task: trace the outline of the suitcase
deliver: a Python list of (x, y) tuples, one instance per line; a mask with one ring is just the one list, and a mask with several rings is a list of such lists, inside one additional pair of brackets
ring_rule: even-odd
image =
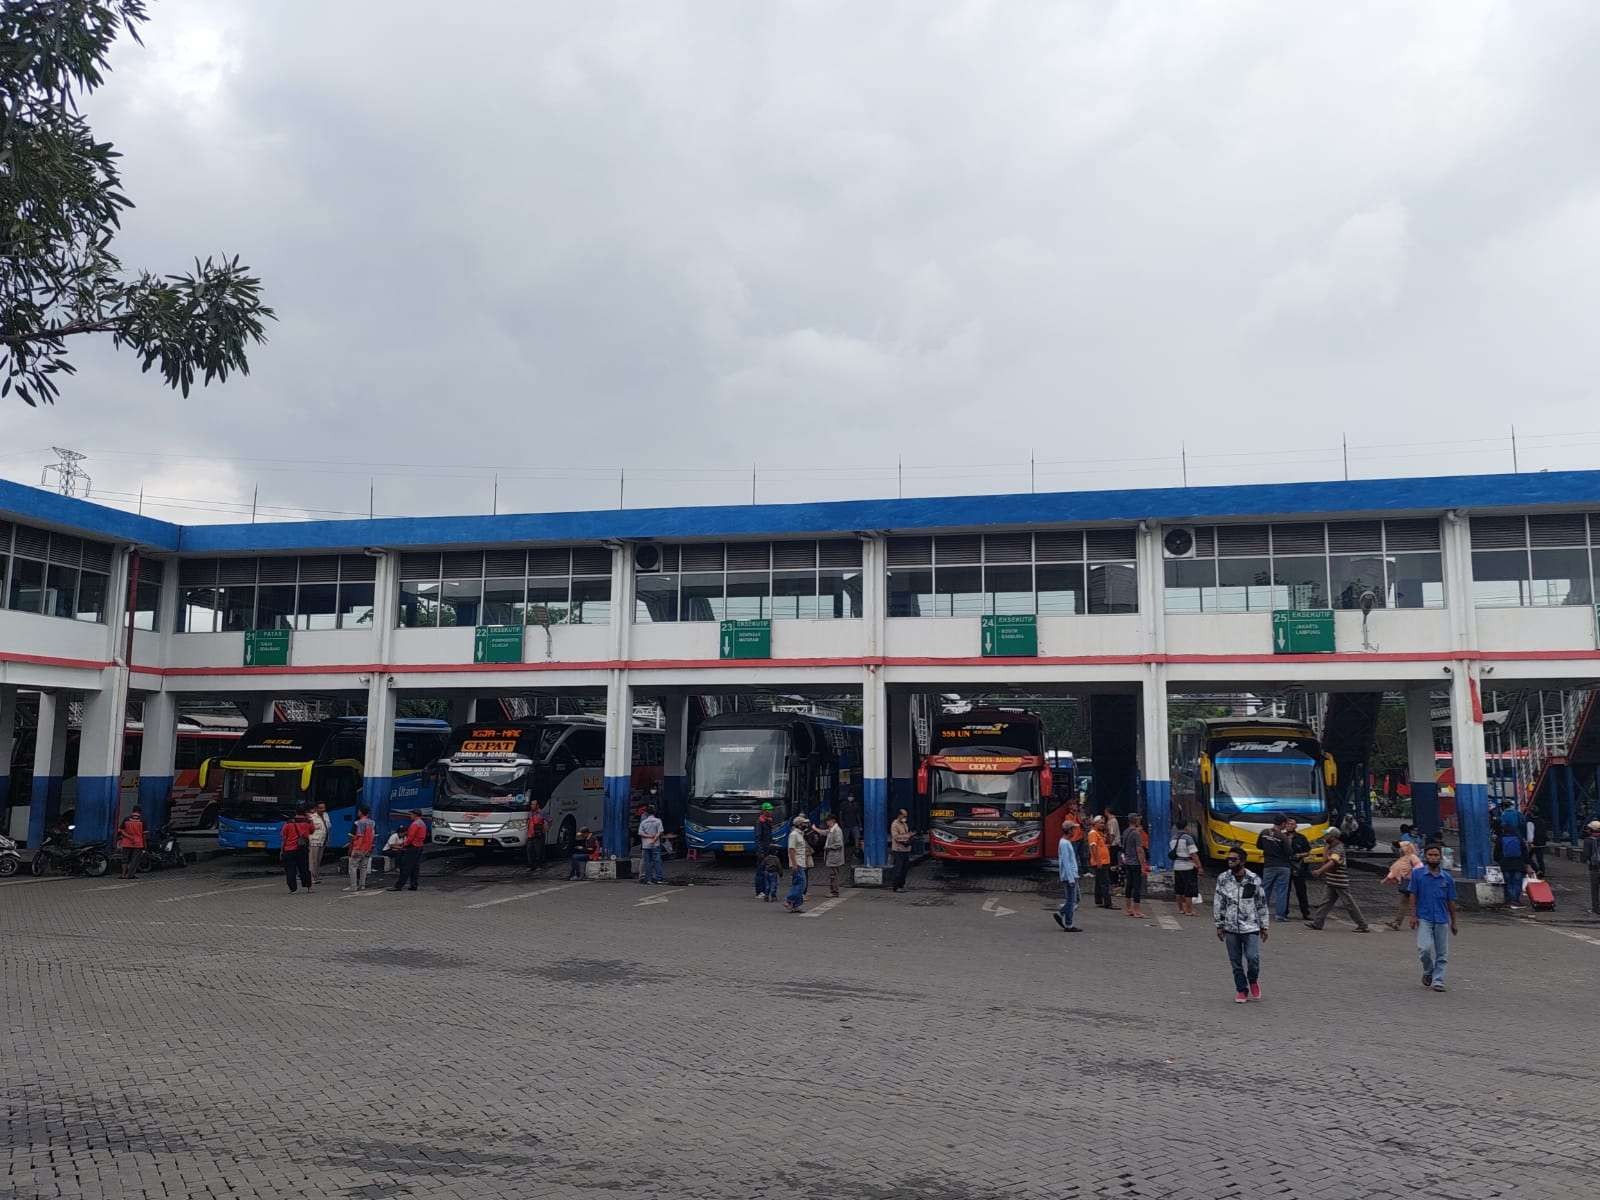
[(1526, 882), (1524, 890), (1528, 900), (1533, 909), (1537, 911), (1553, 911), (1556, 907), (1552, 889), (1548, 883), (1541, 879), (1533, 879)]

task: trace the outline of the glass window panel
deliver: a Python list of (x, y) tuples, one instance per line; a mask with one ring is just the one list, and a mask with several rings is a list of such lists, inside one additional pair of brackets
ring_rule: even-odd
[(339, 584), (339, 625), (340, 629), (371, 628), (375, 618), (375, 584), (371, 582), (347, 582)]
[(1088, 612), (1093, 613), (1137, 613), (1138, 598), (1136, 569), (1133, 563), (1089, 563), (1087, 574)]
[(1513, 607), (1526, 605), (1529, 601), (1529, 571), (1528, 556), (1525, 550), (1492, 550), (1472, 552), (1473, 602), (1475, 607)]
[(987, 611), (1003, 614), (1032, 614), (1035, 610), (1033, 567), (1025, 565), (1011, 566), (986, 566), (984, 572)]
[(482, 593), (482, 580), (478, 578), (455, 578), (442, 580), (440, 612), (440, 625), (470, 627), (480, 624)]
[(933, 592), (933, 575), (931, 569), (895, 568), (888, 571), (888, 617), (913, 617), (934, 615)]
[(109, 577), (103, 573), (85, 570), (80, 576), (75, 613), (76, 619), (83, 621), (104, 622), (106, 615), (106, 601), (108, 589)]
[(750, 572), (730, 572), (726, 575), (726, 606), (725, 611), (727, 619), (756, 619), (773, 615), (771, 606), (772, 584), (768, 571)]
[(232, 632), (250, 629), (255, 606), (256, 590), (255, 586), (241, 585), (218, 589), (222, 596), (222, 630)]
[(1216, 565), (1213, 559), (1178, 559), (1166, 561), (1164, 565), (1165, 589), (1164, 607), (1167, 612), (1209, 612), (1217, 609)]
[(1218, 559), (1218, 611), (1225, 612), (1269, 611), (1272, 606), (1269, 560), (1262, 558)]
[(254, 629), (280, 629), (293, 627), (295, 608), (295, 585), (263, 585), (258, 588)]
[(535, 625), (554, 625), (566, 623), (570, 615), (570, 586), (567, 578), (536, 577), (527, 581), (527, 596), (524, 623)]
[[(0, 607), (4, 607), (7, 596), (7, 591), (9, 560), (9, 556), (0, 553)], [(0, 527), (0, 545), (9, 545), (9, 532)]]
[(68, 618), (73, 616), (78, 577), (78, 568), (57, 564), (50, 564), (47, 569), (44, 609), (45, 615)]
[(634, 619), (636, 623), (673, 622), (678, 621), (678, 576), (674, 573), (658, 573), (654, 574), (639, 574), (636, 578), (636, 602)]
[(818, 609), (817, 595), (818, 589), (816, 570), (798, 571), (774, 571), (772, 579), (772, 616), (782, 619), (812, 619), (816, 617)]
[(595, 625), (610, 624), (611, 600), (611, 582), (609, 578), (579, 579), (572, 580), (571, 606), (569, 613), (569, 623)]
[(294, 626), (298, 630), (330, 630), (338, 627), (339, 604), (338, 587), (335, 583), (307, 583), (299, 586)]
[(182, 590), (177, 615), (177, 632), (209, 633), (217, 630), (220, 605), (220, 594), (217, 588), (188, 588)]
[(439, 624), (440, 586), (437, 582), (427, 581), (402, 582), (400, 589), (400, 623), (403, 627), (420, 628), (432, 628)]
[(135, 606), (135, 628), (155, 631), (162, 588), (160, 578), (151, 579), (141, 576), (136, 589)]
[(985, 599), (982, 587), (982, 568), (975, 566), (938, 567), (935, 572), (935, 615), (963, 617), (978, 616), (985, 612)]
[(862, 589), (863, 577), (860, 568), (848, 569), (824, 569), (819, 572), (817, 614), (820, 619), (856, 619), (862, 616)]
[(1531, 551), (1532, 579), (1531, 603), (1536, 606), (1588, 605), (1593, 602), (1592, 597), (1588, 551), (1581, 548), (1568, 549), (1535, 549)]
[[(493, 578), (485, 580), (483, 602), (483, 625), (518, 625), (524, 623), (526, 580), (522, 577), (509, 578)], [(561, 579), (560, 584), (560, 609), (564, 620), (565, 615), (566, 579)]]
[(1394, 554), (1390, 557), (1387, 570), (1388, 606), (1398, 608), (1443, 608), (1445, 603), (1441, 553), (1436, 552)]
[(1085, 613), (1087, 607), (1085, 581), (1085, 568), (1082, 563), (1041, 564), (1036, 567), (1036, 582), (1038, 609), (1039, 615), (1072, 615)]
[(1366, 554), (1333, 554), (1329, 558), (1332, 608), (1359, 610), (1363, 594), (1370, 591), (1378, 607), (1387, 606), (1383, 581), (1384, 561), (1382, 554), (1370, 553)]
[(1326, 608), (1328, 593), (1328, 570), (1326, 557), (1320, 554), (1313, 556), (1275, 556), (1273, 560), (1274, 588), (1278, 602), (1284, 607), (1293, 609)]
[(18, 557), (12, 560), (8, 607), (21, 612), (38, 613), (43, 610), (45, 565), (39, 561)]
[(721, 620), (724, 616), (724, 577), (722, 572), (686, 572), (682, 574), (681, 585), (680, 620), (687, 621)]

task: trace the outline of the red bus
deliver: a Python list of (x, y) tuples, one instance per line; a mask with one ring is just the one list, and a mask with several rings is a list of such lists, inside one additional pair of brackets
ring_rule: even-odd
[(1037, 862), (1053, 857), (1067, 805), (1074, 798), (1069, 779), (1058, 795), (1054, 772), (1044, 753), (1042, 723), (1036, 715), (1022, 710), (977, 709), (964, 713), (943, 715), (934, 722), (931, 751), (917, 768), (918, 793), (930, 799), (930, 852), (933, 858), (957, 861)]

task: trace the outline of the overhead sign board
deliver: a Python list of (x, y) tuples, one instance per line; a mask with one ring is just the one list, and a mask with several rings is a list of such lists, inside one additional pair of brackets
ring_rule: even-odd
[(508, 626), (476, 626), (474, 638), (474, 663), (521, 663), (524, 657), (524, 627), (520, 625)]
[(724, 659), (758, 659), (763, 660), (771, 658), (771, 619), (748, 619), (744, 620), (723, 620), (720, 625), (719, 658)]
[(1272, 611), (1273, 653), (1281, 654), (1335, 653), (1334, 612), (1330, 609), (1287, 609)]
[(981, 644), (983, 657), (1038, 657), (1037, 617), (1033, 614), (986, 614), (981, 617)]
[(286, 629), (245, 630), (243, 666), (289, 666), (291, 631)]

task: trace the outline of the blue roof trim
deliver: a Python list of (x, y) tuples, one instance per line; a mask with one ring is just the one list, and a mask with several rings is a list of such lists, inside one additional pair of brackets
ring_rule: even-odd
[(24, 523), (33, 523), (70, 530), (81, 535), (119, 542), (134, 543), (170, 552), (178, 549), (181, 531), (177, 525), (19, 483), (0, 479), (0, 515)]
[(1466, 509), (1600, 508), (1600, 471), (1564, 471), (1527, 474), (1436, 477), (1029, 494), (842, 501), (797, 504), (603, 510), (583, 512), (187, 526), (181, 527), (0, 480), (0, 512), (69, 527), (91, 535), (144, 543), (189, 554), (343, 550), (374, 546), (391, 549), (528, 542), (592, 542), (611, 539), (680, 539), (844, 535), (864, 531), (896, 531), (1131, 522), (1143, 519), (1174, 522), (1305, 517), (1374, 516)]

